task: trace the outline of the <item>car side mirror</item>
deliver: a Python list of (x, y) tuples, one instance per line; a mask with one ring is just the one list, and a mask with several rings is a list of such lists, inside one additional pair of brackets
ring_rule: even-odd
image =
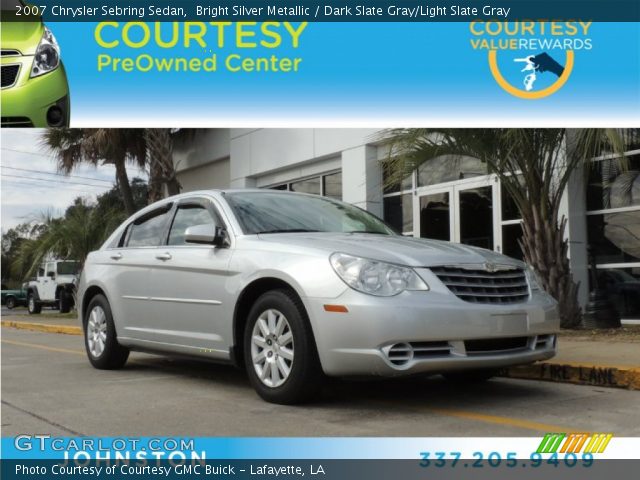
[(48, 272), (47, 275), (49, 277), (52, 279), (55, 279), (55, 272)]
[(185, 242), (188, 243), (213, 245), (217, 247), (221, 247), (226, 245), (227, 234), (225, 229), (211, 224), (203, 224), (201, 225), (197, 225), (187, 228), (185, 232)]

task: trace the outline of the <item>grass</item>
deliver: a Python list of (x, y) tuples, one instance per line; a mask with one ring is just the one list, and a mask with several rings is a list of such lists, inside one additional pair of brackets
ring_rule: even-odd
[(640, 325), (625, 325), (616, 329), (589, 329), (567, 330), (561, 330), (560, 335), (561, 338), (569, 338), (579, 340), (615, 341), (630, 342), (640, 342)]

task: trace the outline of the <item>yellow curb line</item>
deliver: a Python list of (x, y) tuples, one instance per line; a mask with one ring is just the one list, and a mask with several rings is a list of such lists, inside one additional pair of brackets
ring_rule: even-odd
[(63, 325), (56, 325), (21, 321), (7, 320), (1, 320), (1, 326), (6, 327), (50, 333), (66, 334), (71, 335), (82, 335), (82, 330), (79, 326)]
[(603, 365), (568, 363), (542, 362), (531, 365), (519, 366), (508, 368), (503, 375), (510, 378), (538, 380), (613, 388), (623, 388), (631, 390), (640, 390), (640, 367), (631, 367)]

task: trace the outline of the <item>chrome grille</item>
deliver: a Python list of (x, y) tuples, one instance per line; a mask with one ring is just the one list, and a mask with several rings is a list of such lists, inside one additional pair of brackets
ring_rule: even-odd
[(466, 302), (489, 304), (510, 304), (524, 302), (529, 296), (529, 291), (524, 269), (516, 268), (505, 270), (489, 271), (479, 268), (473, 269), (445, 266), (431, 267), (431, 271), (457, 296)]
[(1, 87), (4, 88), (12, 86), (15, 84), (20, 68), (20, 64), (16, 64), (12, 65), (1, 65)]

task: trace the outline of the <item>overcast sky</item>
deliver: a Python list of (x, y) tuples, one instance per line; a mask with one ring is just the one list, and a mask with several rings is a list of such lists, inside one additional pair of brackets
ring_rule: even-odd
[[(76, 197), (81, 196), (94, 201), (97, 195), (110, 189), (115, 184), (115, 169), (110, 165), (96, 167), (84, 165), (73, 171), (69, 177), (58, 175), (55, 161), (40, 144), (43, 130), (35, 129), (2, 129), (0, 133), (1, 225), (3, 232), (23, 222), (40, 218), (49, 212), (60, 216)], [(128, 167), (130, 180), (136, 176), (146, 178), (145, 174), (134, 167)]]

